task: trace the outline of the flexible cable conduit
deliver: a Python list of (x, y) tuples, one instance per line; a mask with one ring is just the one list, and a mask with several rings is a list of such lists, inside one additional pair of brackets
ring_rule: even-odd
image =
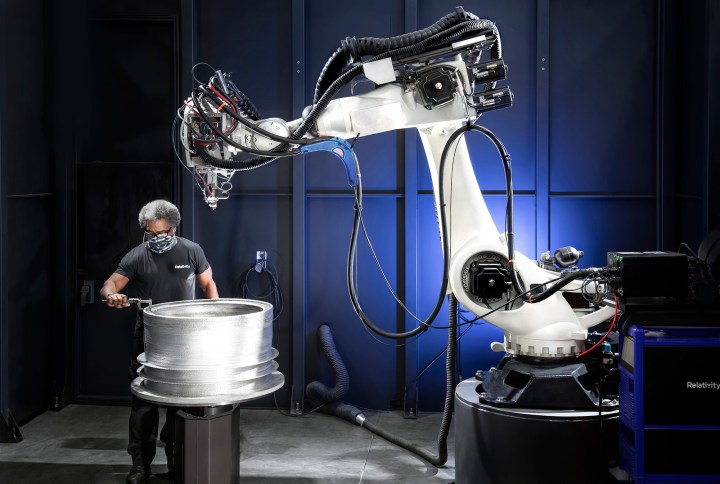
[(321, 382), (317, 381), (309, 383), (306, 388), (306, 394), (311, 405), (319, 407), (319, 411), (339, 417), (364, 427), (380, 437), (417, 455), (436, 467), (444, 465), (448, 459), (447, 440), (451, 422), (456, 382), (455, 366), (454, 362), (455, 358), (457, 341), (457, 300), (451, 293), (448, 297), (449, 314), (448, 321), (448, 340), (446, 358), (446, 392), (442, 418), (437, 440), (437, 454), (433, 454), (426, 449), (422, 448), (406, 439), (393, 434), (381, 427), (369, 421), (360, 410), (350, 405), (337, 401), (349, 390), (349, 379), (347, 370), (335, 346), (329, 326), (325, 324), (321, 325), (318, 330), (320, 345), (335, 374), (336, 384), (332, 389)]

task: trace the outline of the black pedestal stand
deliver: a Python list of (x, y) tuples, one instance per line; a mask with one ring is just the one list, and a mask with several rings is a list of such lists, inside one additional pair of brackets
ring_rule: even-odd
[(177, 411), (175, 425), (176, 433), (175, 456), (175, 484), (236, 484), (240, 482), (240, 439), (239, 404), (234, 404), (214, 406), (182, 408)]

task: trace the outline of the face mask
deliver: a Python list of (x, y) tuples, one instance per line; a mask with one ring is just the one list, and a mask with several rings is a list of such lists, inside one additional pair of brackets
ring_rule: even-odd
[(154, 253), (159, 254), (166, 252), (172, 249), (177, 243), (177, 238), (173, 235), (169, 235), (165, 236), (157, 236), (147, 239), (146, 244), (149, 249)]

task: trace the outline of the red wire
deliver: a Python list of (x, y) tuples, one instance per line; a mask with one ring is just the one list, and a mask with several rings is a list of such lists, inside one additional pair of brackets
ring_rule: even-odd
[(222, 100), (234, 111), (236, 112), (236, 110), (233, 104), (227, 97), (214, 87), (212, 83), (211, 83), (207, 86), (209, 86), (210, 90), (214, 93)]
[(618, 306), (617, 297), (615, 292), (613, 289), (613, 293), (615, 305), (615, 311), (613, 319), (610, 327), (603, 337), (590, 348), (577, 355), (576, 359), (584, 355), (589, 353), (601, 344), (608, 336), (613, 329), (615, 325), (617, 319), (618, 313)]
[[(229, 108), (236, 112), (236, 110), (232, 102), (218, 90), (213, 86), (211, 81), (208, 86), (212, 92), (216, 94)], [(226, 135), (233, 131), (236, 125), (237, 125), (237, 121), (233, 119), (231, 125), (225, 133)]]
[(199, 117), (199, 113), (196, 108), (187, 102), (188, 101), (183, 100), (183, 102), (186, 106), (191, 108)]
[(205, 180), (198, 172), (196, 168), (194, 171), (196, 177), (201, 181), (204, 186), (204, 190), (207, 190), (208, 194), (212, 196), (212, 190)]

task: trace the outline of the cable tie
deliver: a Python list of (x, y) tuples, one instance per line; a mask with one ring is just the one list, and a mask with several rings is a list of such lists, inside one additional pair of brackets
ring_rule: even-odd
[(217, 112), (220, 113), (221, 110), (226, 106), (227, 106), (227, 102), (226, 104), (225, 101), (222, 101), (222, 104), (217, 108)]
[(351, 142), (350, 147), (352, 149), (359, 138), (360, 134), (359, 132), (358, 132)]

